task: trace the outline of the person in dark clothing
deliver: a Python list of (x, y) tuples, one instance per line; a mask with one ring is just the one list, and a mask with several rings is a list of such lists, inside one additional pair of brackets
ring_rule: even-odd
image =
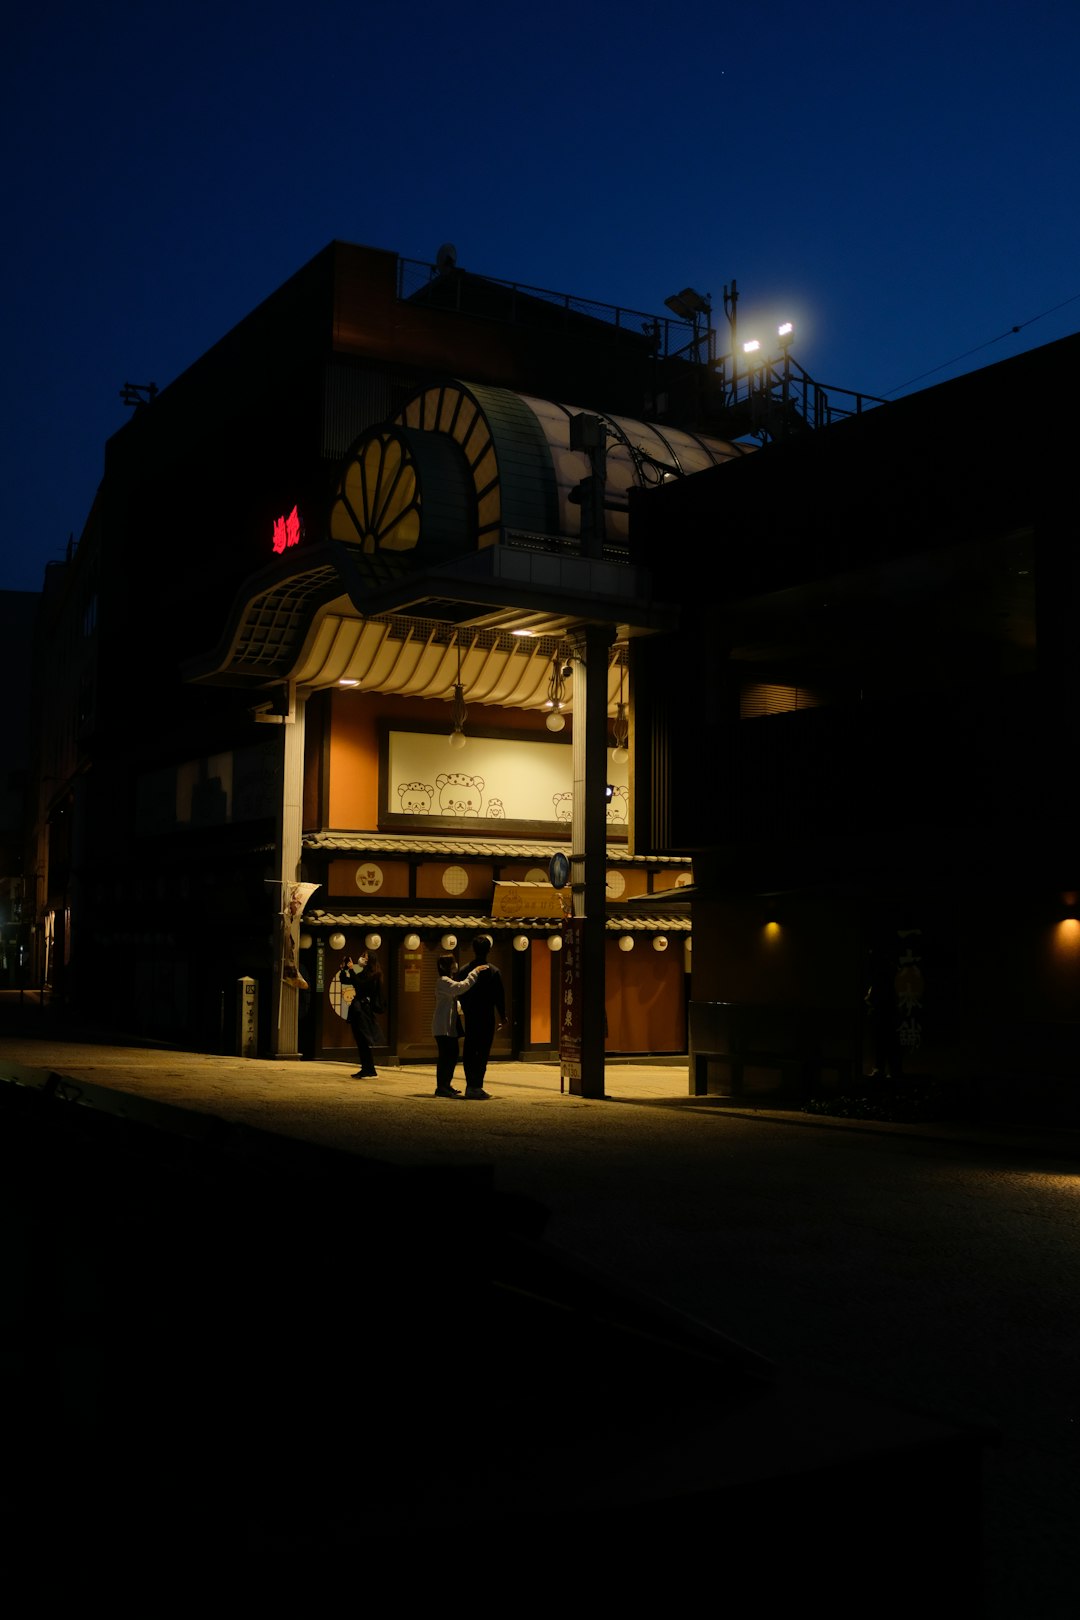
[(354, 1073), (353, 1078), (377, 1077), (372, 1051), (373, 1046), (382, 1044), (383, 1038), (376, 1016), (384, 1007), (381, 970), (377, 960), (365, 951), (355, 965), (351, 957), (347, 957), (340, 971), (341, 984), (353, 986), (354, 995), (348, 1011), (348, 1021), (356, 1043), (361, 1067)]
[(477, 982), (494, 971), (482, 963), (474, 964), (471, 970), (459, 971), (457, 960), (452, 954), (438, 957), (432, 1030), (438, 1052), (436, 1072), (436, 1095), (445, 1098), (461, 1098), (461, 1091), (451, 1085), (458, 1057), (462, 1026), (461, 1015), (461, 998), (471, 995)]
[(488, 970), (479, 977), (469, 994), (464, 1011), (465, 1030), (462, 1057), (466, 1086), (465, 1099), (486, 1100), (490, 1095), (484, 1088), (487, 1066), (496, 1029), (501, 1028), (505, 1019), (505, 992), (500, 972), (487, 962), (492, 940), (482, 934), (473, 941), (473, 962), (457, 975), (462, 978), (471, 970), (487, 965)]

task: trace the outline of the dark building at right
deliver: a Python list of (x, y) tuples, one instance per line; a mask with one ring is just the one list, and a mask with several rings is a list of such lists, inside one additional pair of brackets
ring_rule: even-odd
[(652, 717), (648, 745), (639, 723), (634, 767), (637, 804), (651, 806), (650, 847), (694, 852), (690, 1089), (759, 1100), (840, 1094), (868, 1073), (943, 1081), (986, 1116), (1080, 1125), (1080, 850), (1074, 794), (1080, 710), (1080, 570), (1075, 509), (1075, 366), (1080, 360), (1080, 337), (1074, 337), (811, 432), (790, 411), (757, 454), (633, 496), (634, 535), (665, 596), (682, 604), (679, 632), (636, 645), (635, 712)]

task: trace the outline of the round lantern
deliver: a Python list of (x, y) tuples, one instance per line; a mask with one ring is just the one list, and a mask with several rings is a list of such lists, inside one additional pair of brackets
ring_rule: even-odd
[(528, 936), (523, 934), (517, 934), (513, 940), (513, 947), (515, 951), (523, 952), (528, 950), (530, 942)]
[(627, 953), (633, 950), (635, 942), (632, 936), (628, 934), (624, 934), (620, 938), (618, 943), (620, 951)]
[(655, 951), (659, 952), (663, 952), (667, 950), (669, 941), (666, 935), (660, 934), (653, 937), (652, 945)]
[(372, 932), (365, 936), (365, 947), (370, 951), (376, 951), (381, 947), (382, 941), (381, 935), (376, 932)]
[(451, 952), (457, 947), (458, 941), (456, 934), (450, 933), (446, 933), (442, 937), (440, 942), (443, 950), (447, 952)]
[(339, 932), (334, 932), (329, 937), (329, 946), (331, 950), (336, 951), (343, 950), (346, 942), (344, 933)]
[(310, 949), (312, 942), (312, 936), (308, 933), (300, 933), (298, 944), (300, 950), (305, 950)]
[(408, 933), (404, 938), (403, 944), (405, 949), (409, 951), (416, 951), (420, 946), (420, 936), (415, 933)]
[(563, 946), (563, 940), (561, 934), (553, 934), (548, 936), (547, 943), (549, 951), (554, 952), (558, 952), (562, 950)]

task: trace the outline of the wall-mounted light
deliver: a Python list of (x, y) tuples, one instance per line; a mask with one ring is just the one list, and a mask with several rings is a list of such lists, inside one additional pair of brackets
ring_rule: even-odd
[(662, 934), (654, 935), (652, 942), (652, 948), (657, 952), (663, 952), (667, 950), (669, 942), (667, 936)]
[(461, 749), (466, 745), (466, 738), (463, 731), (463, 727), (466, 720), (468, 711), (464, 702), (463, 689), (460, 683), (455, 683), (453, 690), (450, 713), (452, 729), (448, 739), (450, 748)]
[(458, 942), (458, 937), (454, 934), (448, 932), (442, 936), (440, 943), (444, 951), (450, 952), (456, 949)]
[(553, 732), (561, 731), (565, 726), (565, 718), (563, 712), (566, 700), (566, 671), (571, 666), (563, 664), (560, 654), (556, 652), (552, 660), (552, 667), (548, 685), (548, 696), (544, 706), (548, 711), (545, 722), (547, 729)]
[(346, 941), (344, 933), (339, 932), (333, 932), (329, 937), (328, 943), (331, 950), (335, 951), (339, 951), (344, 949)]
[(298, 942), (298, 949), (303, 950), (311, 949), (312, 941), (312, 936), (308, 933), (301, 933)]
[(556, 953), (562, 950), (563, 946), (563, 940), (561, 934), (552, 934), (547, 937), (547, 946), (550, 952)]
[(413, 931), (405, 935), (403, 942), (404, 948), (409, 951), (415, 951), (419, 949), (421, 943), (420, 936)]
[(514, 950), (520, 953), (528, 950), (530, 945), (530, 941), (528, 936), (523, 934), (516, 934), (513, 939), (513, 946)]
[(619, 938), (618, 945), (619, 950), (625, 953), (633, 951), (635, 944), (633, 937), (628, 934), (624, 934)]
[(381, 935), (376, 932), (372, 932), (365, 935), (365, 947), (371, 951), (376, 951), (381, 947), (382, 941)]

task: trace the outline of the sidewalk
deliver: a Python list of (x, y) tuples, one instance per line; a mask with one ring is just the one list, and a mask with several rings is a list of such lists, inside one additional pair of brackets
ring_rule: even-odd
[[(242, 1095), (249, 1101), (282, 1104), (291, 1092), (296, 1101), (358, 1094), (350, 1063), (252, 1058), (194, 1052), (121, 1034), (73, 1028), (61, 1031), (47, 1008), (37, 1029), (38, 1008), (25, 1002), (20, 1014), (18, 992), (0, 991), (0, 1078), (16, 1078), (18, 1068), (55, 1074), (209, 1113)], [(913, 1137), (1080, 1164), (1080, 1131), (1074, 1129), (940, 1120), (893, 1122), (849, 1118), (691, 1095), (684, 1062), (614, 1061), (606, 1066), (604, 1099), (585, 1099), (561, 1089), (557, 1064), (501, 1060), (490, 1067), (495, 1104), (591, 1109), (617, 1103), (673, 1108), (685, 1113), (721, 1112), (730, 1117), (805, 1128)], [(434, 1089), (434, 1062), (382, 1067), (377, 1080), (363, 1082), (362, 1093), (369, 1101), (404, 1101), (428, 1096)]]

